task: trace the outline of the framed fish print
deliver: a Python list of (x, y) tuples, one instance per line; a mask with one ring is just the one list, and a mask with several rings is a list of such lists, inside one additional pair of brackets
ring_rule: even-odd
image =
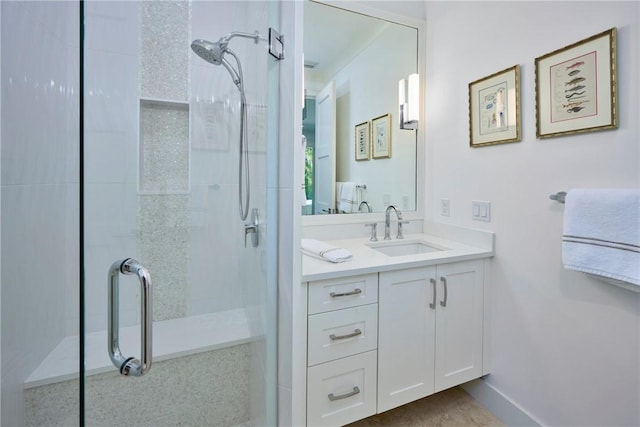
[(390, 113), (385, 115), (372, 119), (372, 153), (374, 159), (387, 158), (391, 158), (391, 130), (390, 125), (391, 117)]
[(520, 86), (520, 66), (518, 65), (505, 69), (473, 82), (469, 83), (469, 117), (470, 147), (476, 147), (521, 141)]
[(355, 160), (359, 161), (364, 160), (370, 160), (370, 126), (369, 121), (358, 124), (355, 127)]
[(617, 94), (616, 57), (616, 27), (539, 57), (535, 59), (536, 99), (536, 137), (544, 138), (617, 128)]

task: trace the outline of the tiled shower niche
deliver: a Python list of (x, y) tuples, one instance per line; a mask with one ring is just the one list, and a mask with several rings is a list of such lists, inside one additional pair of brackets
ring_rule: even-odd
[(140, 151), (139, 174), (139, 191), (143, 194), (184, 194), (189, 192), (189, 107), (188, 103), (154, 100), (140, 99)]

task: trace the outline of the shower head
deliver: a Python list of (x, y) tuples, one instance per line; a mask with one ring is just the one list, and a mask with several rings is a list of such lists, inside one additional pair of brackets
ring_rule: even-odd
[(224, 57), (225, 53), (229, 53), (238, 63), (239, 59), (231, 50), (227, 48), (228, 42), (227, 38), (223, 37), (217, 42), (211, 42), (201, 39), (194, 40), (191, 45), (192, 50), (203, 59), (211, 64), (224, 66), (230, 74), (235, 85), (242, 91), (242, 78), (240, 72), (233, 67)]
[(201, 39), (194, 40), (191, 45), (192, 50), (199, 56), (206, 61), (215, 65), (221, 65), (222, 63), (224, 54), (227, 49), (227, 42), (224, 38), (217, 42), (211, 42)]
[(212, 42), (201, 39), (194, 40), (191, 45), (192, 50), (199, 56), (206, 61), (215, 65), (225, 65), (225, 62), (223, 58), (225, 53), (232, 53), (227, 47), (231, 39), (236, 37), (251, 38), (256, 45), (261, 41), (268, 41), (261, 36), (257, 30), (256, 33), (232, 32), (222, 37), (216, 42)]

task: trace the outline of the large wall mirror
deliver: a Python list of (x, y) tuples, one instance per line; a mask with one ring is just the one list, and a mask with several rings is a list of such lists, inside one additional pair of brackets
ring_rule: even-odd
[(307, 215), (381, 212), (391, 203), (403, 211), (417, 211), (417, 131), (399, 128), (399, 81), (418, 71), (418, 28), (318, 2), (307, 0), (304, 4), (304, 12), (305, 106), (303, 114), (303, 133), (306, 138), (305, 182), (307, 203), (301, 210)]

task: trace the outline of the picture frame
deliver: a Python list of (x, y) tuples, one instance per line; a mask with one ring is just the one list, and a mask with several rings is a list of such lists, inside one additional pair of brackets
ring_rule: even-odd
[(391, 138), (391, 129), (390, 125), (391, 121), (391, 113), (386, 114), (372, 119), (371, 131), (372, 137), (372, 153), (374, 159), (391, 158), (392, 153)]
[(479, 147), (521, 141), (520, 74), (520, 65), (514, 65), (468, 84), (469, 96), (469, 123), (470, 147)]
[(618, 128), (617, 102), (616, 31), (615, 27), (539, 57), (535, 59), (536, 115), (536, 138), (545, 138)]
[(369, 121), (367, 121), (362, 123), (355, 125), (355, 141), (354, 145), (355, 149), (355, 160), (357, 161), (370, 160), (370, 125)]

